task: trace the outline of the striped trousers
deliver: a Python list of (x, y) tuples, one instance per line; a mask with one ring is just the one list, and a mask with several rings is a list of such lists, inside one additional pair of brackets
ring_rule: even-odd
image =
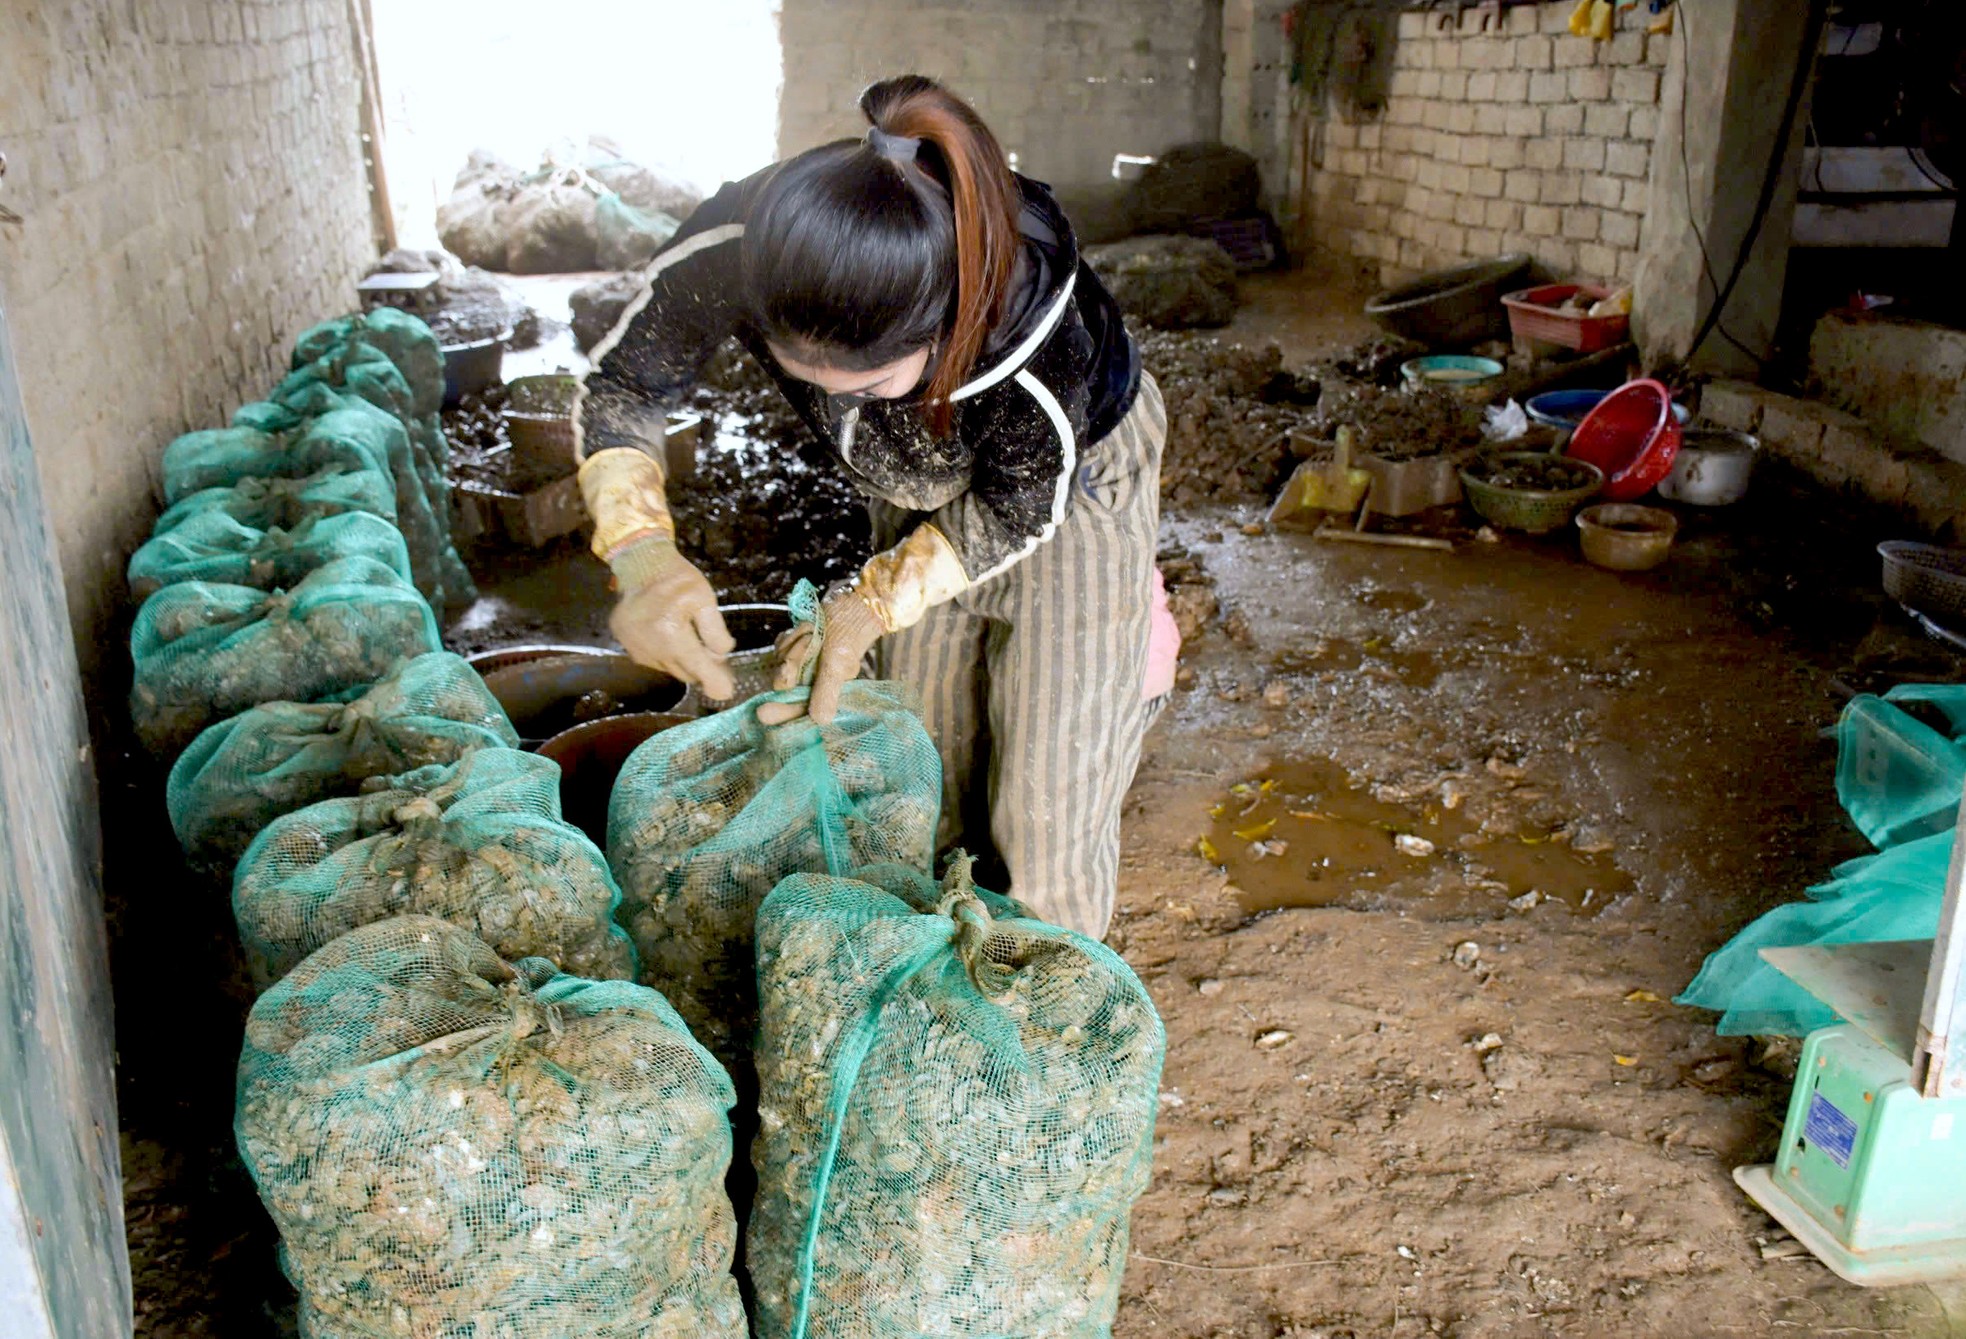
[[(998, 889), (1021, 900), (1050, 922), (1102, 938), (1111, 918), (1117, 888), (1121, 809), (1136, 769), (1144, 735), (1161, 704), (1143, 701), (1152, 607), (1152, 577), (1158, 537), (1160, 462), (1167, 429), (1163, 399), (1151, 377), (1143, 376), (1136, 403), (1114, 431), (1082, 452), (1068, 510), (1052, 538), (1006, 572), (931, 610), (920, 624), (882, 639), (877, 648), (880, 675), (915, 686), (944, 763), (943, 848), (962, 844), (1009, 885)], [(877, 501), (872, 506), (876, 544), (890, 545), (917, 517)]]

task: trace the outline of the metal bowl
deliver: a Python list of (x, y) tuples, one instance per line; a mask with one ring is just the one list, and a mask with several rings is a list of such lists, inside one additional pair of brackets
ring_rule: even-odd
[(1759, 452), (1759, 440), (1749, 433), (1728, 429), (1702, 426), (1687, 429), (1670, 473), (1658, 486), (1660, 496), (1670, 501), (1704, 507), (1732, 505), (1746, 494)]

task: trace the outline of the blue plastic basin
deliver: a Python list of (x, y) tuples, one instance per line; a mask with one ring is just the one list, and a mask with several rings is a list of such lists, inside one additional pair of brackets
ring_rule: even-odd
[[(1611, 392), (1607, 389), (1550, 391), (1530, 398), (1523, 407), (1533, 422), (1565, 430), (1574, 430), (1591, 410)], [(1682, 426), (1690, 420), (1691, 413), (1686, 406), (1675, 402), (1673, 408), (1675, 417)]]

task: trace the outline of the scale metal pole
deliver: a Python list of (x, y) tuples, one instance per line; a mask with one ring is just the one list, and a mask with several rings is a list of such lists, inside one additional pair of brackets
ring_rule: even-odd
[(1912, 1063), (1912, 1083), (1926, 1098), (1966, 1097), (1966, 803), (1962, 803), (1939, 923), (1936, 933)]

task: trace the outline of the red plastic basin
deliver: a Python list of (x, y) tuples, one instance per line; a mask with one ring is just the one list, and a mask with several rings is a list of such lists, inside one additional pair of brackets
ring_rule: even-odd
[(1645, 495), (1668, 476), (1681, 444), (1681, 429), (1673, 413), (1670, 392), (1657, 380), (1643, 379), (1627, 383), (1610, 394), (1580, 422), (1565, 450), (1567, 455), (1598, 467), (1606, 479), (1599, 497), (1609, 501), (1630, 501)]

